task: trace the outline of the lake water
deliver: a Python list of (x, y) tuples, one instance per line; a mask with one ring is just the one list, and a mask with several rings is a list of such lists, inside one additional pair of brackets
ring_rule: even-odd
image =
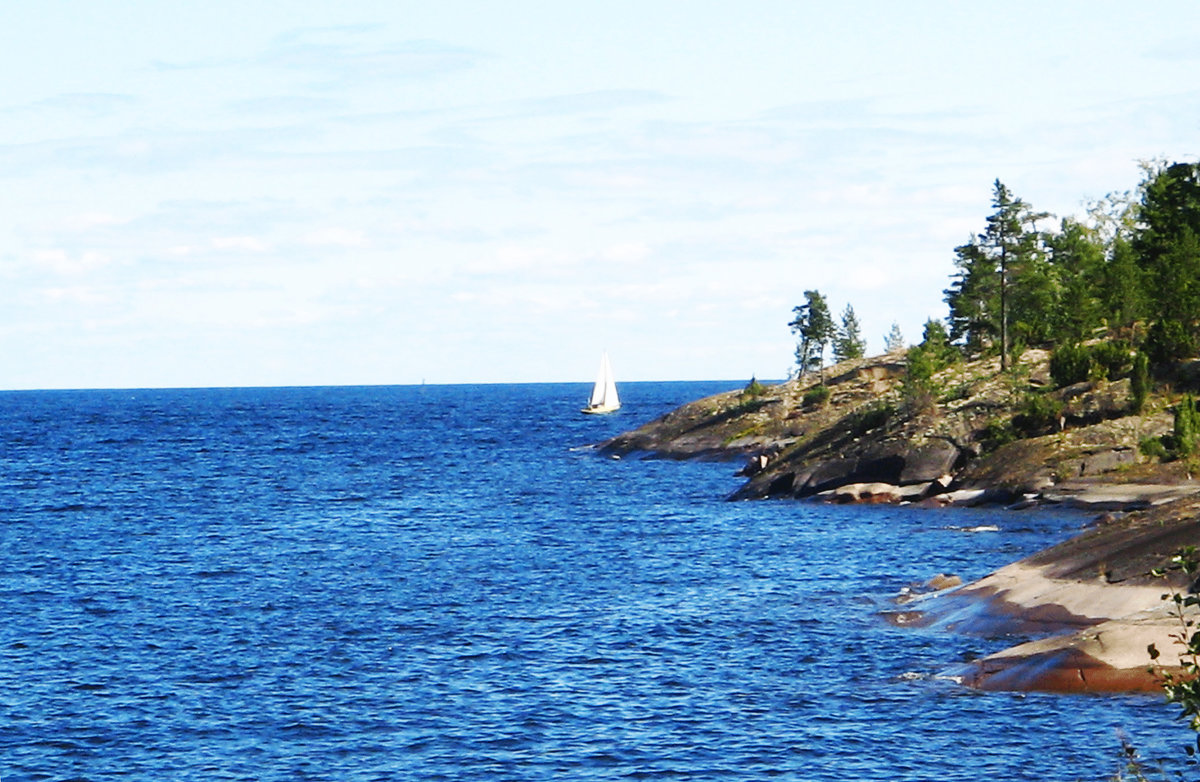
[(617, 460), (580, 448), (734, 383), (634, 383), (621, 386), (625, 409), (610, 417), (581, 416), (585, 384), (209, 390), (14, 392), (0, 396), (0, 780), (637, 780), (656, 779), (915, 780), (1099, 780), (1117, 770), (1121, 729), (1148, 755), (1178, 759), (1191, 737), (1161, 698), (980, 694), (938, 676), (944, 668), (1012, 642), (890, 626), (878, 616), (902, 589), (942, 571), (973, 578), (1076, 532), (1087, 519), (1066, 513), (827, 506), (804, 502), (725, 503), (739, 482), (730, 463)]

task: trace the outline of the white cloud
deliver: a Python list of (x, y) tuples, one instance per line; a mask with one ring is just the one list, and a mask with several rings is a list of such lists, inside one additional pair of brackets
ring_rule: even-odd
[(258, 237), (250, 236), (225, 236), (211, 238), (210, 243), (213, 248), (220, 250), (240, 250), (257, 253), (269, 252), (272, 248), (271, 244)]
[(31, 257), (36, 267), (45, 269), (57, 275), (64, 276), (80, 276), (110, 264), (110, 258), (103, 253), (94, 250), (72, 251), (60, 248), (33, 251)]
[(643, 242), (627, 242), (608, 246), (599, 253), (599, 257), (605, 261), (622, 264), (641, 262), (651, 255), (651, 249)]
[(333, 246), (349, 248), (359, 248), (366, 247), (369, 243), (363, 231), (337, 227), (328, 227), (315, 230), (305, 235), (304, 243), (314, 246)]

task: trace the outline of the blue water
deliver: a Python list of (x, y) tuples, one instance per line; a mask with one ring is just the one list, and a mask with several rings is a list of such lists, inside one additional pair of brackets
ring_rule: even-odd
[(1006, 643), (936, 631), (892, 628), (878, 615), (904, 587), (942, 571), (973, 578), (1077, 531), (1085, 518), (1061, 513), (839, 507), (797, 502), (729, 503), (721, 499), (739, 485), (730, 463), (613, 459), (579, 448), (731, 384), (649, 383), (622, 386), (625, 409), (609, 417), (579, 416), (585, 385), (44, 392), (0, 393), (0, 780), (585, 780), (708, 779), (863, 780), (1104, 780), (1118, 768), (1118, 728), (1152, 757), (1178, 758), (1189, 736), (1160, 698), (979, 694), (937, 676), (941, 670)]

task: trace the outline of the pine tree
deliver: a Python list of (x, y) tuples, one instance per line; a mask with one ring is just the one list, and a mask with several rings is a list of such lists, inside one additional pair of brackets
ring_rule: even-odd
[(1014, 297), (1018, 306), (1016, 314), (1030, 313), (1026, 323), (1037, 325), (1037, 309), (1044, 301), (1044, 290), (1048, 284), (1041, 247), (1042, 241), (1035, 223), (1048, 215), (1033, 212), (1025, 202), (1016, 197), (997, 178), (995, 182), (992, 204), (995, 210), (988, 218), (984, 232), (956, 249), (958, 273), (955, 282), (944, 294), (950, 308), (951, 336), (964, 341), (969, 350), (978, 350), (990, 345), (998, 337), (1002, 370), (1007, 369), (1013, 333)]
[(905, 340), (898, 324), (894, 321), (889, 332), (885, 337), (885, 352), (888, 353), (896, 352), (905, 348)]
[(847, 303), (841, 317), (841, 322), (836, 331), (833, 341), (833, 350), (835, 361), (842, 361), (859, 358), (865, 356), (866, 343), (861, 334), (861, 329), (853, 307)]
[(796, 352), (797, 372), (801, 377), (813, 369), (820, 369), (824, 364), (824, 350), (834, 336), (835, 328), (825, 298), (818, 290), (805, 291), (806, 303), (793, 308), (794, 318), (788, 325), (798, 337)]
[(1052, 307), (1046, 312), (1049, 330), (1048, 338), (1057, 343), (1073, 343), (1085, 340), (1103, 323), (1099, 284), (1105, 263), (1105, 252), (1097, 231), (1071, 219), (1063, 219), (1059, 233), (1049, 238), (1050, 262), (1054, 269), (1058, 290)]
[(1153, 300), (1153, 324), (1148, 340), (1147, 349), (1156, 364), (1193, 356), (1196, 351), (1197, 318), (1200, 314), (1200, 164), (1177, 163), (1167, 167), (1150, 171), (1139, 213), (1139, 226), (1133, 240), (1133, 248)]

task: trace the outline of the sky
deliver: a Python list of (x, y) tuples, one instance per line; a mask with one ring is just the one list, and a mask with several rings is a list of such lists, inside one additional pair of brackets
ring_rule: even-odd
[(503, 2), (117, 1), (1, 2), (0, 66), (7, 75), (0, 97), (0, 389), (591, 381), (602, 351), (609, 352), (618, 381), (780, 378), (792, 367), (795, 339), (786, 325), (810, 288), (823, 292), (836, 315), (852, 304), (873, 353), (894, 321), (915, 342), (927, 318), (943, 318), (955, 248), (983, 228), (996, 178), (1033, 207), (1060, 216), (1083, 215), (1090, 200), (1137, 187), (1144, 159), (1196, 160), (1200, 137), (1200, 2), (808, 2), (804, 0)]

